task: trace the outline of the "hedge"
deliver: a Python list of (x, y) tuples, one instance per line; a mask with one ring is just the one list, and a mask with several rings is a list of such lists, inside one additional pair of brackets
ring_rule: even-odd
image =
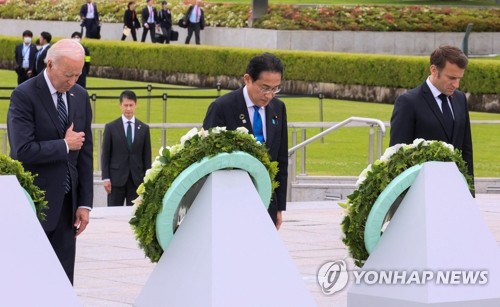
[[(373, 55), (324, 52), (272, 50), (285, 64), (285, 79), (303, 81), (376, 86), (399, 88), (412, 88), (422, 83), (429, 73), (428, 57), (420, 56)], [(92, 58), (92, 65), (134, 69), (155, 70), (171, 73), (190, 73), (211, 76), (224, 75), (238, 77), (243, 75), (248, 61), (253, 56), (266, 51), (261, 49), (249, 49), (209, 46), (163, 45), (151, 44), (140, 44), (132, 42), (102, 41), (85, 41), (85, 45), (90, 49)], [(461, 82), (461, 89), (466, 92), (477, 94), (500, 94), (500, 61), (481, 59), (471, 59), (467, 70)], [(15, 45), (19, 43), (19, 38), (0, 36), (0, 62), (13, 61)]]

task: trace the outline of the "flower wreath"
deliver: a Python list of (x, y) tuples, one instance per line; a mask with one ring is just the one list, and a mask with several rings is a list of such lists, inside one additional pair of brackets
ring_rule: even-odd
[(247, 129), (243, 127), (227, 131), (225, 127), (216, 127), (207, 131), (203, 129), (198, 130), (194, 128), (181, 138), (180, 143), (173, 146), (160, 148), (159, 153), (152, 164), (151, 169), (147, 170), (143, 182), (137, 189), (138, 197), (134, 202), (136, 209), (134, 214), (129, 223), (131, 224), (140, 247), (144, 250), (146, 256), (153, 262), (158, 262), (163, 252), (156, 233), (156, 219), (162, 208), (162, 201), (167, 191), (178, 176), (191, 165), (199, 162), (206, 157), (211, 158), (222, 153), (245, 152), (259, 160), (268, 171), (271, 182), (271, 187), (273, 191), (279, 184), (274, 179), (278, 171), (277, 162), (271, 162), (266, 146), (255, 140), (253, 135), (249, 134)]
[(45, 198), (45, 192), (33, 183), (36, 175), (32, 175), (30, 171), (25, 171), (22, 165), (19, 161), (13, 159), (3, 154), (0, 154), (0, 175), (15, 175), (28, 197), (28, 199), (33, 206), (39, 220), (44, 221), (46, 217), (44, 210), (48, 209), (47, 202)]
[(468, 174), (466, 162), (462, 158), (461, 153), (458, 149), (454, 149), (452, 145), (439, 141), (428, 141), (421, 139), (417, 139), (411, 144), (398, 144), (388, 148), (379, 160), (370, 165), (362, 171), (356, 183), (356, 189), (352, 194), (348, 196), (347, 202), (341, 205), (345, 210), (346, 215), (341, 224), (342, 230), (344, 235), (342, 239), (346, 245), (357, 266), (361, 267), (369, 256), (365, 246), (365, 226), (372, 207), (381, 193), (397, 176), (414, 166), (431, 161), (440, 161), (455, 162), (459, 170), (463, 175), (466, 180), (471, 192), (473, 192), (473, 178)]

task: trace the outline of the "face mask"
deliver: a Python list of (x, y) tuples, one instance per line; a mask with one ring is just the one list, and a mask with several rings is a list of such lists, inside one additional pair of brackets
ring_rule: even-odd
[(27, 44), (31, 43), (32, 39), (31, 37), (24, 37), (24, 43)]
[(72, 39), (76, 40), (78, 42), (82, 41), (80, 40), (82, 39), (76, 37)]

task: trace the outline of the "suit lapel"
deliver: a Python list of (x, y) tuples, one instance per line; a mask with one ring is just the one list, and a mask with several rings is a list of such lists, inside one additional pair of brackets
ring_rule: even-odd
[(237, 106), (234, 110), (234, 118), (236, 123), (236, 127), (244, 127), (248, 130), (250, 134), (253, 134), (253, 131), (248, 111), (245, 100), (243, 94), (243, 88), (239, 89), (240, 93), (238, 93), (237, 98), (236, 104)]
[(273, 142), (275, 132), (277, 127), (278, 127), (278, 123), (279, 119), (275, 109), (274, 102), (273, 104), (274, 97), (266, 108), (266, 144), (272, 144)]
[(439, 121), (444, 134), (446, 135), (448, 139), (448, 143), (451, 143), (452, 137), (453, 136), (448, 135), (447, 130), (446, 132), (444, 120), (442, 112), (437, 103), (431, 91), (426, 82), (422, 85), (422, 90), (424, 99), (427, 104), (432, 111), (438, 121)]
[(74, 121), (74, 119), (76, 115), (76, 104), (77, 102), (75, 97), (72, 91), (71, 90), (66, 93), (67, 104), (68, 106), (68, 126), (72, 126), (71, 125)]
[(460, 120), (456, 120), (463, 117), (463, 112), (465, 111), (466, 112), (468, 110), (462, 110), (464, 109), (460, 107), (463, 105), (459, 101), (459, 99), (457, 95), (453, 94), (454, 95), (450, 96), (451, 100), (451, 106), (454, 118), (454, 125), (453, 134), (451, 138), (451, 143), (454, 144), (454, 140), (456, 139), (458, 135), (458, 131), (462, 130), (461, 129), (460, 126), (463, 122)]
[(43, 72), (37, 76), (36, 84), (37, 83), (37, 93), (40, 98), (40, 102), (46, 110), (54, 126), (58, 133), (59, 137), (64, 138), (64, 134), (60, 128), (60, 123), (55, 105), (47, 84), (44, 77)]

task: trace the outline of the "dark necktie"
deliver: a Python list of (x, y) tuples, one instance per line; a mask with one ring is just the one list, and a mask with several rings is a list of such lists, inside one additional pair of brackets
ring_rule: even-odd
[(127, 127), (127, 134), (126, 132), (127, 143), (130, 150), (132, 147), (132, 130), (131, 121), (127, 121), (128, 126)]
[[(62, 97), (63, 94), (59, 92), (56, 92), (57, 96), (57, 107), (58, 117), (60, 122), (62, 134), (65, 135), (66, 127), (67, 127), (68, 117), (66, 107), (64, 101)], [(67, 170), (65, 179), (64, 184), (64, 189), (65, 193), (68, 193), (71, 189), (71, 180), (69, 171), (69, 167)]]
[[(442, 110), (446, 131), (450, 139), (452, 138), (454, 126), (454, 121), (453, 116), (448, 103), (448, 98), (445, 94), (440, 94), (438, 97), (441, 99), (442, 103)], [(451, 102), (451, 98), (450, 96), (450, 100)]]
[(259, 112), (259, 107), (254, 105), (253, 108), (254, 108), (253, 127), (253, 133), (258, 142), (264, 143), (265, 142), (263, 132), (263, 127), (262, 120), (261, 116)]

